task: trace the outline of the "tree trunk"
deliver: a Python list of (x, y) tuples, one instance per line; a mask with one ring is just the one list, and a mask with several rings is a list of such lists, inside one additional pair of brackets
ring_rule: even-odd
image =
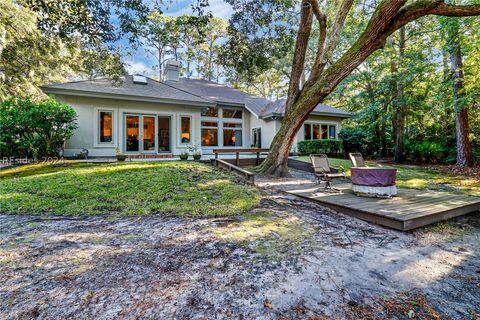
[(452, 83), (454, 103), (454, 107), (456, 115), (456, 134), (457, 156), (457, 165), (462, 166), (472, 166), (473, 164), (472, 144), (469, 138), (470, 131), (468, 109), (463, 103), (464, 91), (463, 93), (464, 82), (463, 63), (462, 59), (461, 46), (459, 38), (459, 22), (457, 20), (452, 22), (452, 26), (448, 30), (448, 45), (450, 53), (450, 57), (452, 73)]
[(159, 74), (159, 80), (162, 81), (163, 79), (162, 65), (163, 57), (163, 49), (159, 44), (158, 51), (158, 56)]
[(259, 171), (276, 176), (283, 177), (289, 176), (288, 165), (288, 157), (296, 136), (304, 121), (308, 118), (309, 112), (307, 113), (302, 109), (298, 102), (287, 112), (287, 113), (282, 122), (282, 125), (272, 141), (268, 157), (259, 167)]
[(404, 98), (404, 92), (403, 79), (399, 65), (401, 66), (404, 58), (405, 50), (405, 27), (399, 28), (399, 50), (398, 57), (394, 57), (396, 61), (392, 61), (392, 72), (394, 75), (396, 90), (395, 94), (396, 94), (395, 100), (394, 123), (395, 141), (394, 162), (400, 162), (404, 160), (404, 150), (405, 128), (406, 108)]

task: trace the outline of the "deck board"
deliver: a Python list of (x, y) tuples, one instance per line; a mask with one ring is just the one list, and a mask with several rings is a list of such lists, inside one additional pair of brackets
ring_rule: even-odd
[(480, 197), (470, 196), (439, 191), (432, 191), (409, 189), (399, 189), (398, 196), (388, 199), (359, 197), (355, 196), (351, 190), (351, 185), (347, 183), (343, 183), (334, 185), (343, 192), (339, 193), (329, 193), (323, 192), (315, 184), (303, 185), (293, 185), (286, 190), (286, 192), (314, 201), (336, 210), (359, 218), (365, 220), (401, 230), (409, 230), (464, 214), (475, 212), (480, 210)]

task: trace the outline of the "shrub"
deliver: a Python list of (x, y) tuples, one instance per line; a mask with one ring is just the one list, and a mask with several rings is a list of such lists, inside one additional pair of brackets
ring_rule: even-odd
[(449, 157), (445, 158), (447, 150), (442, 144), (429, 141), (414, 141), (406, 139), (405, 142), (405, 151), (406, 155), (410, 160), (423, 162), (434, 163), (438, 163), (442, 161), (450, 161)]
[(343, 128), (339, 134), (339, 138), (343, 140), (343, 148), (346, 154), (353, 152), (359, 152), (365, 155), (370, 155), (374, 153), (375, 147), (374, 143), (370, 140), (372, 140), (369, 135), (365, 130), (357, 128)]
[(64, 142), (71, 137), (77, 127), (76, 120), (76, 113), (70, 106), (61, 103), (51, 98), (47, 100), (37, 103), (30, 100), (24, 100), (11, 98), (0, 103), (0, 153), (2, 157), (27, 157), (36, 158), (52, 156), (57, 156), (63, 149)]
[(337, 156), (341, 154), (343, 150), (342, 149), (342, 140), (332, 139), (330, 140), (310, 140), (300, 141), (298, 144), (298, 153), (301, 155), (308, 155), (312, 154), (325, 153), (331, 155)]

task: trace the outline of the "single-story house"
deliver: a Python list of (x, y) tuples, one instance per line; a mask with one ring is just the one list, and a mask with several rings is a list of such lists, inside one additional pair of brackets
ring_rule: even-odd
[[(41, 88), (45, 93), (54, 95), (59, 100), (72, 106), (78, 114), (78, 128), (71, 139), (66, 143), (65, 156), (72, 156), (87, 148), (91, 157), (114, 157), (117, 148), (122, 152), (133, 157), (171, 157), (179, 154), (192, 144), (202, 148), (202, 154), (211, 154), (214, 148), (249, 148), (253, 146), (268, 148), (281, 123), (284, 113), (285, 99), (271, 101), (267, 99), (251, 95), (236, 89), (210, 81), (180, 78), (178, 64), (170, 63), (166, 69), (166, 81), (159, 81), (140, 75), (130, 75), (123, 77), (118, 84), (108, 79), (99, 79), (46, 85)], [(294, 150), (298, 141), (316, 139), (337, 139), (342, 120), (351, 117), (351, 113), (323, 104), (319, 104), (299, 132), (295, 143)]]

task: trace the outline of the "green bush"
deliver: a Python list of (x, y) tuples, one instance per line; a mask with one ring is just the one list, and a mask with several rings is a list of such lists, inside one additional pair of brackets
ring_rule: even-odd
[(361, 152), (364, 156), (368, 155), (372, 155), (375, 150), (375, 145), (369, 135), (365, 130), (357, 128), (343, 128), (339, 134), (339, 138), (343, 140), (343, 149), (346, 154), (354, 152)]
[(449, 161), (449, 157), (446, 157), (447, 150), (442, 144), (429, 141), (413, 141), (406, 139), (405, 142), (405, 153), (408, 159), (415, 161), (434, 163)]
[(341, 140), (335, 139), (329, 140), (310, 140), (300, 141), (298, 144), (298, 151), (299, 155), (308, 155), (313, 154), (324, 153), (330, 155), (338, 156), (343, 153), (342, 146), (343, 144)]
[(70, 106), (61, 103), (51, 98), (47, 100), (37, 103), (30, 100), (24, 100), (11, 98), (0, 103), (0, 155), (3, 157), (24, 157), (37, 158), (53, 156), (57, 156), (63, 149), (64, 142), (71, 137), (77, 127), (76, 120), (76, 113)]

